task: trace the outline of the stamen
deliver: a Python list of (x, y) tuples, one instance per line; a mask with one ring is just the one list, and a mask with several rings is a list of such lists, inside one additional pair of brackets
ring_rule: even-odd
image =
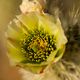
[(30, 63), (40, 63), (47, 60), (47, 59), (53, 50), (54, 51), (56, 48), (56, 42), (55, 44), (54, 40), (55, 42), (54, 37), (53, 35), (49, 35), (48, 33), (43, 33), (42, 31), (36, 30), (35, 31), (30, 34), (31, 35), (25, 36), (27, 37), (20, 42), (21, 44), (22, 42), (21, 46), (22, 44), (22, 54), (25, 50), (26, 53), (23, 55), (29, 55), (27, 56), (26, 56), (26, 60)]

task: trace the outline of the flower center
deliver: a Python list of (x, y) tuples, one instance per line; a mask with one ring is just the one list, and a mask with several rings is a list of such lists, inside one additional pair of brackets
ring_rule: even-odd
[(46, 33), (44, 33), (41, 31), (35, 30), (37, 31), (33, 31), (35, 32), (30, 34), (31, 35), (26, 36), (26, 38), (25, 39), (21, 41), (22, 49), (22, 54), (23, 52), (26, 58), (28, 63), (40, 63), (47, 60), (47, 59), (51, 53), (51, 52), (55, 50), (56, 48), (55, 40), (53, 35), (50, 35)]

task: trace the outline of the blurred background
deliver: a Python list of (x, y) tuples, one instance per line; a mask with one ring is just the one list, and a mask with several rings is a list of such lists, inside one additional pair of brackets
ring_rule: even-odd
[(0, 0), (0, 80), (21, 80), (20, 77), (20, 76), (17, 70), (18, 70), (18, 69), (14, 67), (9, 64), (8, 58), (6, 54), (6, 50), (5, 45), (6, 47), (5, 42), (5, 36), (4, 35), (7, 28), (8, 23), (15, 17), (15, 15), (19, 14), (20, 10), (19, 12), (19, 5), (21, 4), (21, 0)]

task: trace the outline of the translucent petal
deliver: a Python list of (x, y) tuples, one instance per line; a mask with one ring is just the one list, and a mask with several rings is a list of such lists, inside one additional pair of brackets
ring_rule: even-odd
[(9, 58), (10, 56), (14, 61), (15, 62), (17, 63), (22, 61), (26, 59), (25, 58), (23, 54), (22, 52), (21, 54), (21, 50), (17, 47), (16, 47), (8, 41), (8, 47), (7, 45), (8, 51)]
[(59, 28), (57, 28), (58, 30), (56, 37), (56, 42), (57, 44), (56, 43), (57, 48), (61, 48), (63, 45), (67, 43), (67, 39), (65, 35), (60, 22), (58, 18), (57, 20), (57, 24), (55, 25)]
[(39, 20), (39, 24), (38, 22), (40, 28), (41, 26), (43, 28), (45, 32), (49, 33), (50, 35), (54, 34), (55, 35), (56, 34), (58, 30), (55, 23), (51, 21), (49, 15), (45, 14), (41, 15), (37, 15)]
[(6, 33), (6, 36), (13, 39), (19, 40), (24, 37), (24, 34), (28, 35), (26, 34), (28, 34), (27, 30), (22, 26), (24, 25), (20, 25), (22, 24), (17, 20), (18, 21), (15, 20), (13, 21), (9, 24), (8, 29)]
[(19, 65), (21, 66), (25, 69), (34, 73), (39, 73), (43, 72), (43, 71), (46, 66), (47, 65), (38, 66), (34, 66), (34, 63), (33, 65), (21, 64)]
[(35, 13), (30, 13), (28, 14), (23, 14), (19, 16), (17, 16), (18, 20), (25, 25), (28, 30), (32, 30), (39, 25), (37, 24), (38, 22), (38, 20)]

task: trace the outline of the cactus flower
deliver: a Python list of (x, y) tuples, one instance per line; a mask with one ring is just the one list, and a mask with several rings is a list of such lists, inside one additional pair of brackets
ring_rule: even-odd
[(16, 18), (11, 22), (10, 23), (8, 27), (6, 35), (7, 39), (7, 43), (8, 55), (11, 60), (16, 64), (14, 65), (18, 65), (27, 70), (31, 71), (35, 73), (39, 73), (43, 70), (49, 65), (53, 63), (58, 61), (62, 56), (64, 52), (65, 48), (65, 44), (67, 43), (67, 39), (66, 39), (65, 35), (61, 26), (61, 24), (58, 18), (56, 19), (52, 16), (48, 14), (42, 13), (38, 13), (33, 12), (29, 13), (23, 14), (16, 16)]

